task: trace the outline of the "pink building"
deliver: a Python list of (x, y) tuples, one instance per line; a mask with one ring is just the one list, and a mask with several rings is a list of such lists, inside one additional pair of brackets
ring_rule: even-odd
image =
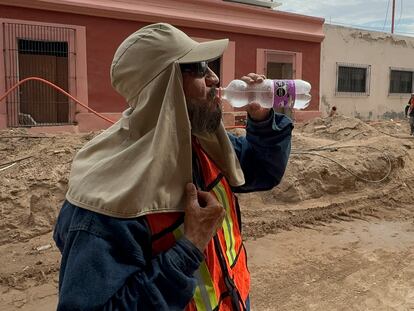
[[(233, 79), (251, 72), (261, 73), (270, 78), (301, 78), (312, 83), (312, 102), (306, 111), (295, 113), (298, 121), (319, 115), (319, 92), (321, 43), (323, 39), (323, 19), (287, 13), (255, 6), (219, 0), (158, 0), (146, 1), (126, 0), (122, 1), (88, 0), (0, 0), (0, 96), (16, 83), (26, 77), (35, 76), (45, 78), (61, 87), (89, 107), (114, 120), (118, 119), (121, 113), (127, 106), (125, 101), (111, 88), (109, 70), (113, 55), (117, 47), (129, 34), (150, 23), (165, 22), (173, 24), (198, 41), (213, 39), (229, 38), (230, 44), (222, 58), (211, 64), (224, 86)], [(56, 126), (84, 131), (101, 128), (106, 128), (109, 124), (46, 85), (31, 80), (0, 103), (0, 128), (19, 126)], [(240, 122), (244, 115), (240, 112), (235, 112), (229, 107), (224, 107), (226, 124), (231, 125)]]

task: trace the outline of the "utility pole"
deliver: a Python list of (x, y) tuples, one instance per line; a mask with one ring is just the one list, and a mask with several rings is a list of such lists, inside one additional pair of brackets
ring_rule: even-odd
[(391, 31), (392, 35), (394, 33), (394, 29), (395, 15), (395, 0), (393, 0), (392, 7), (392, 20)]

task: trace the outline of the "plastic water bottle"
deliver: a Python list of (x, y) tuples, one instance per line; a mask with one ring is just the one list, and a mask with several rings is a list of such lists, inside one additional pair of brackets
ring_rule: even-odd
[(310, 83), (302, 80), (276, 80), (266, 79), (261, 83), (248, 84), (241, 80), (234, 80), (225, 88), (219, 88), (219, 96), (230, 103), (234, 107), (243, 107), (252, 102), (259, 103), (262, 107), (279, 109), (280, 108), (289, 109), (293, 108), (298, 109), (303, 109), (307, 107), (311, 99), (310, 91), (311, 87)]

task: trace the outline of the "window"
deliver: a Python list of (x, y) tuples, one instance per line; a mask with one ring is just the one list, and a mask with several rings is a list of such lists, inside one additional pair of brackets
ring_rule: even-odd
[(270, 79), (292, 79), (300, 77), (301, 70), (297, 71), (297, 67), (301, 67), (301, 53), (297, 53), (292, 51), (267, 50), (258, 49), (257, 68), (258, 72), (263, 73)]
[[(77, 93), (77, 80), (78, 68), (76, 60), (75, 39), (78, 28), (62, 25), (29, 23), (16, 21), (2, 22), (2, 31), (5, 35), (3, 55), (4, 54), (6, 90), (21, 80), (30, 77), (40, 77), (58, 86), (67, 92), (78, 97), (81, 93)], [(37, 81), (29, 81), (19, 86), (19, 92), (11, 95), (6, 99), (7, 123), (9, 127), (36, 126), (74, 124), (76, 104), (65, 95), (45, 84)]]
[[(0, 84), (9, 89), (25, 77), (34, 76), (44, 78), (59, 86), (83, 103), (88, 107), (88, 92), (86, 46), (86, 30), (85, 26), (57, 24), (0, 18), (0, 35), (2, 42), (2, 47), (0, 51), (0, 58), (3, 62), (4, 70), (0, 78)], [(9, 127), (75, 124), (77, 112), (83, 113), (89, 119), (88, 109), (79, 106), (65, 95), (38, 81), (30, 81), (23, 84), (6, 98), (4, 110), (0, 108), (0, 127), (6, 122)], [(61, 102), (65, 102), (59, 106), (50, 102)], [(43, 102), (39, 106), (37, 102)]]
[(256, 73), (263, 74), (270, 79), (302, 79), (302, 52), (290, 51), (272, 50), (266, 49), (256, 49)]
[(413, 72), (412, 71), (391, 69), (390, 76), (390, 82), (389, 93), (412, 93), (413, 76)]
[(336, 93), (351, 93), (355, 95), (369, 95), (370, 66), (359, 65), (347, 64), (337, 64), (337, 84)]
[[(68, 42), (64, 41), (48, 41), (17, 39), (18, 45), (18, 71), (20, 80), (29, 77), (35, 76), (43, 78), (57, 85), (68, 92), (69, 87)], [(18, 117), (20, 126), (32, 126), (50, 124), (69, 124), (70, 105), (69, 98), (59, 92), (53, 90), (47, 85), (31, 81), (20, 86), (19, 105)]]
[(293, 79), (293, 65), (294, 64), (290, 63), (289, 63), (267, 62), (267, 69), (266, 76), (270, 79)]

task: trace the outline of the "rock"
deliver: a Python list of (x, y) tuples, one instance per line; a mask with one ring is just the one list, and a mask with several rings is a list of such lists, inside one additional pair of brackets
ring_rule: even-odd
[(36, 247), (36, 250), (40, 252), (41, 251), (47, 250), (48, 249), (52, 247), (51, 244), (47, 244), (45, 245), (41, 245), (43, 246)]

